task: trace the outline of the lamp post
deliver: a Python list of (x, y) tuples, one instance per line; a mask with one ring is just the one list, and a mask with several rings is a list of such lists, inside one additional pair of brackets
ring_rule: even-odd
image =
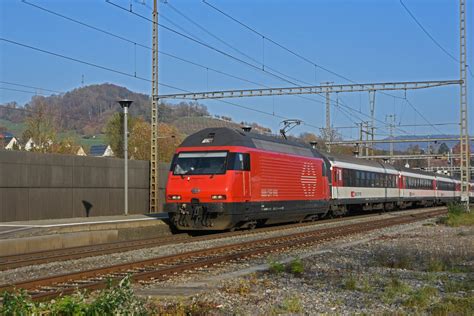
[(124, 211), (125, 215), (128, 215), (128, 123), (127, 119), (128, 113), (128, 109), (131, 105), (133, 101), (125, 99), (118, 101), (123, 110), (124, 118), (123, 116), (124, 122), (123, 121), (124, 129)]

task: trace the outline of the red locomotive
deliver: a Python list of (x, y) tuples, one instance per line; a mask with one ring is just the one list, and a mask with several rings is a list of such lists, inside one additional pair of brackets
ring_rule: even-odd
[(167, 202), (165, 206), (173, 226), (180, 230), (222, 230), (238, 228), (252, 228), (258, 225), (317, 219), (330, 213), (340, 215), (355, 209), (362, 210), (403, 208), (416, 205), (434, 205), (460, 199), (455, 180), (409, 169), (397, 169), (387, 164), (322, 153), (310, 146), (287, 140), (229, 128), (208, 128), (189, 136), (178, 148), (171, 164), (166, 191)]

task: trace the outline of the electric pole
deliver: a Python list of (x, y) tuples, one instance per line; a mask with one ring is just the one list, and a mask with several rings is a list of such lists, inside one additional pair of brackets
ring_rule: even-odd
[[(325, 95), (326, 99), (326, 120), (325, 133), (326, 133), (325, 137), (325, 141), (328, 142), (332, 141), (331, 136), (331, 121), (330, 112), (331, 112), (330, 105), (330, 95), (329, 91), (326, 91)], [(322, 82), (321, 85), (328, 85), (333, 84), (333, 82)], [(327, 145), (327, 149), (329, 153), (330, 151), (330, 145)]]
[[(375, 90), (369, 90), (370, 111), (371, 118), (371, 122), (370, 123), (371, 125), (370, 130), (371, 134), (371, 138), (372, 142), (374, 140), (375, 122)], [(374, 154), (374, 146), (375, 145), (371, 144), (371, 152), (373, 156)]]
[(158, 186), (159, 184), (158, 172), (159, 174), (158, 146), (158, 106), (159, 102), (158, 95), (158, 7), (157, 0), (154, 0), (153, 13), (152, 47), (152, 84), (151, 107), (151, 143), (150, 166), (150, 212), (157, 212), (159, 200), (158, 198), (159, 190)]
[(460, 0), (460, 81), (461, 79), (460, 88), (460, 146), (461, 160), (460, 158), (461, 166), (461, 200), (466, 206), (466, 211), (470, 212), (469, 205), (469, 192), (470, 170), (470, 141), (468, 131), (468, 116), (467, 93), (467, 77), (466, 73), (467, 69), (466, 60), (467, 56), (466, 39), (466, 23), (465, 4), (465, 0)]
[[(396, 115), (395, 114), (391, 114), (386, 116), (386, 121), (387, 121), (389, 126), (390, 140), (393, 140), (393, 130), (395, 126)], [(390, 161), (392, 164), (392, 159), (394, 152), (394, 143), (392, 142), (390, 142)]]

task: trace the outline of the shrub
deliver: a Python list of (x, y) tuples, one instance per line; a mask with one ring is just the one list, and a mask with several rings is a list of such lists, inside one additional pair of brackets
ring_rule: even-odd
[(81, 315), (86, 313), (88, 307), (85, 301), (85, 298), (81, 292), (76, 294), (62, 297), (53, 302), (49, 308), (51, 312), (51, 314), (56, 315)]
[(447, 297), (442, 300), (433, 306), (429, 311), (431, 315), (474, 315), (474, 297), (471, 296), (467, 298), (451, 297)]
[(285, 267), (281, 262), (275, 261), (274, 262), (273, 260), (269, 262), (270, 271), (274, 273), (279, 274), (285, 271)]
[(304, 270), (304, 266), (300, 259), (298, 258), (291, 261), (289, 267), (291, 273), (295, 275), (299, 275), (303, 274)]
[(474, 225), (474, 212), (465, 212), (464, 205), (458, 204), (452, 204), (448, 206), (448, 215), (440, 220), (440, 222), (449, 226), (453, 227), (466, 226), (470, 226)]
[(100, 292), (98, 296), (91, 304), (88, 310), (89, 314), (97, 315), (112, 314), (126, 314), (139, 315), (146, 314), (143, 301), (135, 297), (131, 286), (130, 277), (128, 276), (119, 282), (117, 286), (113, 287), (109, 284), (108, 288)]
[(400, 297), (409, 294), (411, 290), (409, 286), (405, 283), (401, 281), (397, 278), (396, 277), (392, 277), (388, 283), (384, 286), (383, 295), (382, 294), (383, 299), (387, 302), (391, 302)]
[(446, 270), (446, 266), (444, 262), (438, 259), (431, 259), (428, 264), (427, 271), (430, 272), (439, 272), (444, 271)]
[(423, 309), (427, 307), (433, 297), (438, 295), (438, 291), (435, 287), (426, 286), (422, 288), (415, 291), (411, 293), (410, 297), (404, 302), (404, 305), (410, 307), (418, 309)]
[(13, 293), (7, 292), (2, 293), (2, 305), (0, 309), (0, 315), (28, 315), (32, 313), (34, 309), (34, 305), (31, 301), (30, 297), (25, 290), (21, 290)]
[(357, 281), (354, 275), (352, 274), (351, 274), (346, 278), (344, 279), (343, 284), (343, 288), (347, 290), (351, 290), (352, 291), (357, 289)]
[(291, 296), (293, 297), (288, 297), (284, 299), (281, 305), (281, 309), (285, 312), (294, 313), (298, 313), (302, 311), (303, 309), (300, 299), (296, 296)]
[(237, 294), (243, 296), (245, 296), (250, 293), (251, 289), (251, 286), (249, 281), (241, 279), (237, 284), (229, 284), (222, 289), (226, 292), (230, 294)]

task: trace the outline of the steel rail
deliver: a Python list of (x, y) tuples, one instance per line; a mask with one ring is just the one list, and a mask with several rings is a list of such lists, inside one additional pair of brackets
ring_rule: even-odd
[(310, 245), (316, 242), (324, 241), (359, 233), (367, 232), (387, 227), (409, 223), (444, 214), (448, 210), (444, 209), (408, 215), (404, 215), (386, 219), (373, 220), (361, 223), (356, 223), (274, 237), (199, 250), (123, 264), (116, 265), (79, 272), (20, 282), (15, 284), (0, 286), (0, 291), (11, 291), (18, 287), (27, 290), (34, 300), (41, 300), (50, 299), (62, 295), (70, 294), (78, 290), (91, 290), (105, 288), (111, 279), (116, 282), (130, 273), (132, 280), (165, 279), (177, 274), (200, 267), (208, 267), (220, 263), (227, 263), (234, 260), (243, 259), (273, 252), (291, 249), (297, 246), (302, 247)]
[(119, 241), (94, 245), (72, 247), (61, 249), (57, 249), (4, 256), (0, 256), (0, 271), (33, 265), (61, 261), (71, 260), (129, 251), (140, 249), (158, 247), (171, 244), (179, 244), (187, 242), (195, 242), (211, 240), (236, 236), (262, 233), (310, 226), (314, 226), (351, 219), (360, 219), (379, 215), (383, 213), (372, 213), (341, 218), (327, 219), (321, 221), (279, 225), (260, 228), (253, 230), (240, 231), (217, 233), (209, 235), (192, 237), (185, 233), (182, 233), (170, 236), (158, 237), (127, 241)]

